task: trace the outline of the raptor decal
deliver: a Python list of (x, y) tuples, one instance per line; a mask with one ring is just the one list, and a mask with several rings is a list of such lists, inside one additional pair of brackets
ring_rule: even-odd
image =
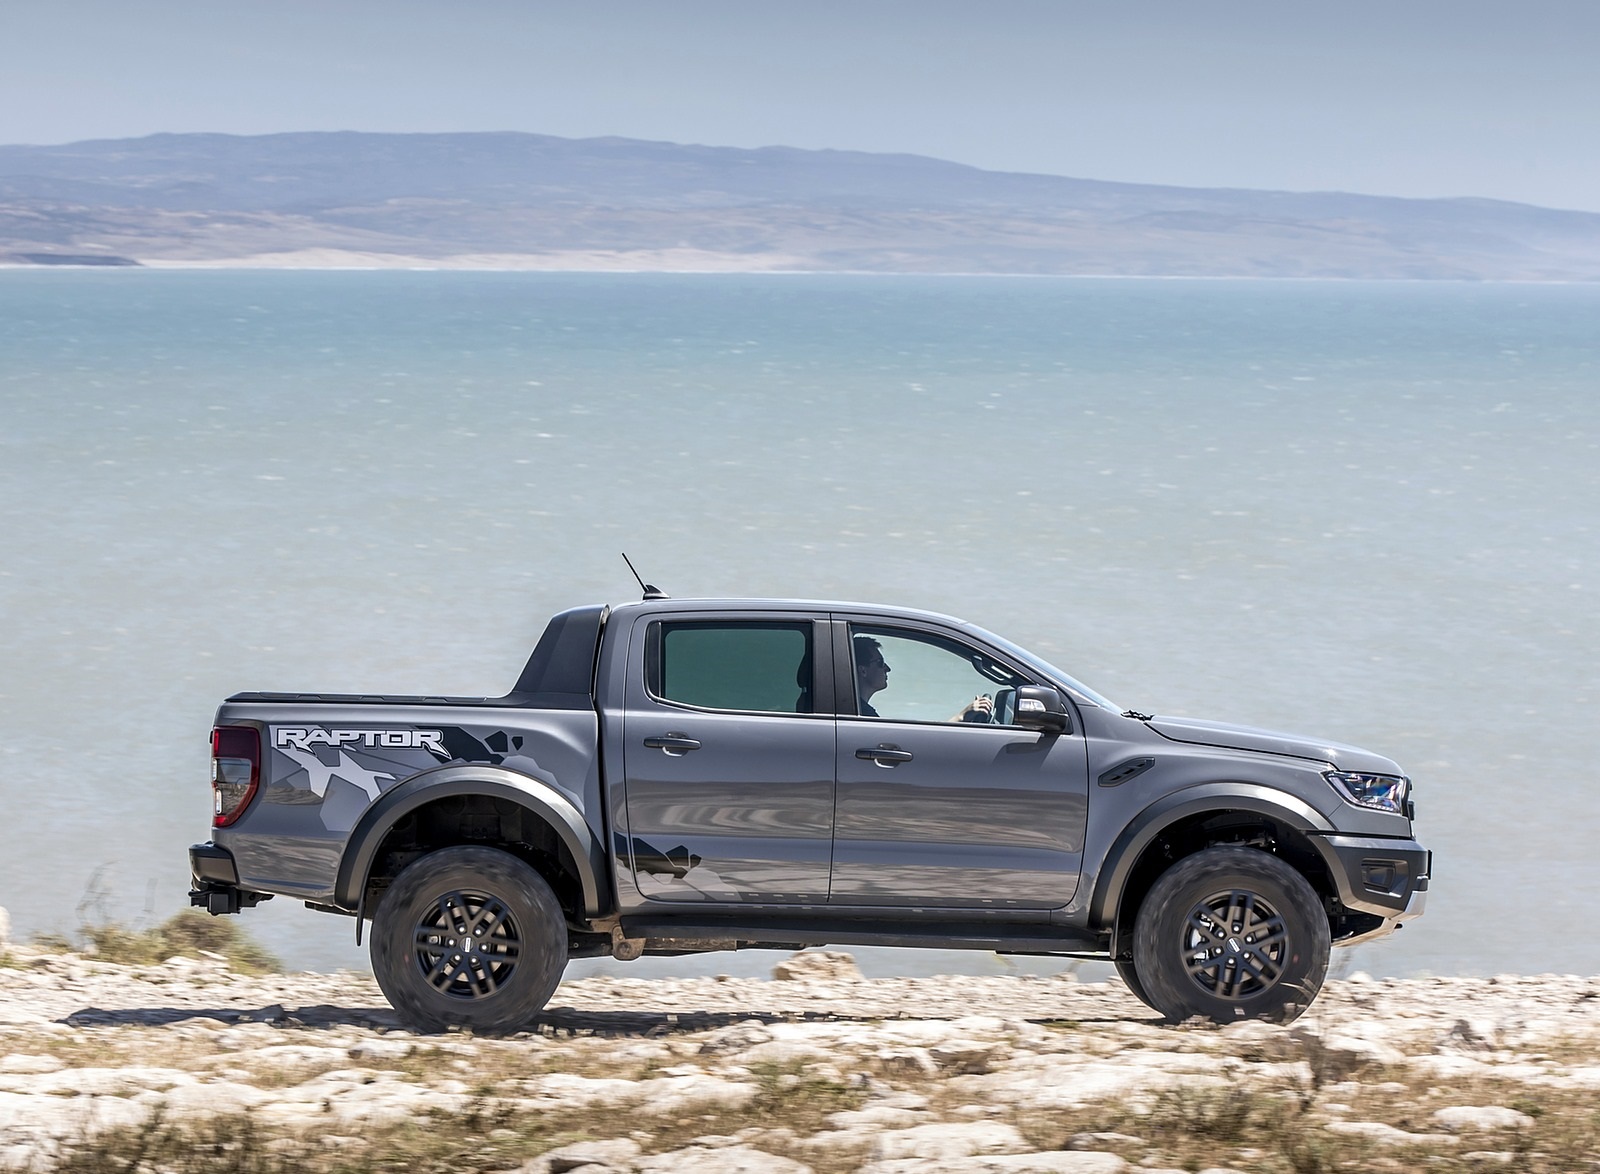
[(447, 755), (443, 744), (444, 734), (439, 730), (413, 729), (358, 729), (278, 726), (274, 731), (274, 747), (283, 750), (309, 751), (320, 746), (338, 747), (351, 746), (388, 749), (426, 749), (438, 755)]

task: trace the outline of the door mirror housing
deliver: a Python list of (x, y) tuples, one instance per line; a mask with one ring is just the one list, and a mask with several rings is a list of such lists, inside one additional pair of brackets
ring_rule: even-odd
[(1058, 689), (1046, 686), (1022, 685), (1016, 691), (1013, 724), (1050, 733), (1070, 733), (1072, 726), (1070, 714), (1065, 699)]

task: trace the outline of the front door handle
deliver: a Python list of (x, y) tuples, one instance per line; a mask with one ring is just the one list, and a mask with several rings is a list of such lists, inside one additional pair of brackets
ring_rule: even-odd
[(701, 742), (680, 733), (668, 733), (663, 735), (644, 738), (644, 746), (648, 748), (660, 749), (670, 756), (680, 756), (701, 747)]
[(891, 768), (900, 763), (911, 761), (914, 757), (912, 753), (891, 744), (882, 744), (878, 746), (858, 749), (855, 753), (857, 759), (872, 761), (882, 767)]

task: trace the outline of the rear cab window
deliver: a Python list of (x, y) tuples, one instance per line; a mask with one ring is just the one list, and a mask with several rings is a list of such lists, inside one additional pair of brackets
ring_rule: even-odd
[(707, 621), (660, 621), (651, 624), (646, 646), (645, 674), (648, 691), (655, 700), (701, 709), (744, 712), (808, 714), (814, 712), (812, 622), (711, 620)]

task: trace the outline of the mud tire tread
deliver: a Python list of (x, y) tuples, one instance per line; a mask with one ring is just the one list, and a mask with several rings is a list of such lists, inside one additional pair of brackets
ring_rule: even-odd
[[(503, 850), (476, 846), (457, 846), (433, 851), (404, 868), (386, 893), (375, 914), (370, 951), (374, 974), (386, 998), (407, 1024), (426, 1033), (465, 1028), (477, 1034), (502, 1035), (522, 1030), (541, 1011), (559, 983), (567, 960), (568, 936), (564, 914), (548, 883), (527, 863)], [(425, 980), (415, 956), (414, 934), (421, 918), (435, 906), (442, 893), (462, 889), (485, 893), (505, 903), (517, 928), (522, 953), (503, 987), (479, 999), (457, 999), (433, 989)]]
[[(1306, 878), (1280, 858), (1254, 848), (1217, 845), (1176, 861), (1154, 884), (1142, 904), (1135, 921), (1133, 968), (1150, 1005), (1171, 1022), (1199, 1016), (1224, 1024), (1250, 1018), (1285, 1023), (1297, 1018), (1314, 1001), (1326, 976), (1331, 944), (1329, 922), (1319, 897)], [(1208, 896), (1230, 888), (1257, 894), (1283, 917), (1288, 933), (1287, 954), (1279, 981), (1250, 998), (1228, 999), (1206, 992), (1184, 972), (1182, 944), (1189, 912)]]

